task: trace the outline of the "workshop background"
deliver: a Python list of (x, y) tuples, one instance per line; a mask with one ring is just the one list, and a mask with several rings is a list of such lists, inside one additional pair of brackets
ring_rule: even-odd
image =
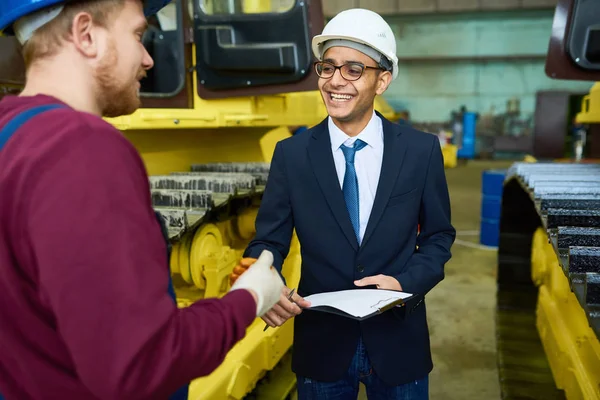
[[(149, 20), (149, 28), (142, 40), (156, 64), (141, 84), (142, 108), (132, 115), (107, 119), (139, 150), (149, 175), (153, 208), (164, 220), (169, 241), (171, 277), (180, 308), (201, 299), (223, 296), (231, 288), (231, 274), (255, 232), (255, 223), (276, 143), (321, 122), (327, 114), (311, 66), (310, 38), (321, 31), (324, 22), (345, 8), (364, 7), (381, 13), (395, 31), (400, 75), (383, 96), (376, 99), (376, 108), (388, 119), (411, 125), (438, 136), (443, 155), (457, 237), (442, 282), (426, 296), (434, 366), (430, 379), (431, 400), (556, 400), (600, 400), (600, 166), (600, 31), (587, 16), (600, 18), (600, 1), (596, 0), (175, 0)], [(295, 381), (290, 358), (293, 336), (293, 320), (278, 328), (264, 330), (264, 322), (258, 317), (216, 370), (191, 382), (188, 400), (295, 400)], [(15, 38), (0, 36), (0, 97), (21, 91), (26, 74)], [(563, 52), (566, 22), (590, 30), (586, 56), (597, 71), (583, 71)], [(301, 263), (299, 242), (294, 234), (282, 272), (290, 289), (298, 287)], [(571, 21), (575, 4), (581, 12)]]

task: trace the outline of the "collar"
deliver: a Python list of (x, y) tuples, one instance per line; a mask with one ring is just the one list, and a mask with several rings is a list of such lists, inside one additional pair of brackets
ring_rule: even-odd
[(328, 127), (332, 149), (334, 151), (338, 150), (342, 144), (351, 145), (358, 139), (360, 139), (367, 143), (367, 145), (375, 149), (380, 148), (383, 144), (383, 132), (381, 119), (373, 112), (372, 118), (362, 131), (356, 137), (351, 137), (338, 128), (330, 117), (328, 117)]

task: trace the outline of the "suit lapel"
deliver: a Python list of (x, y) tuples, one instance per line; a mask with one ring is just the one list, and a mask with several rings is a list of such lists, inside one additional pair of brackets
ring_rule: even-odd
[(364, 237), (360, 247), (364, 247), (377, 225), (382, 215), (395, 184), (403, 163), (408, 144), (403, 138), (401, 134), (401, 128), (393, 124), (378, 113), (379, 117), (382, 119), (384, 138), (384, 150), (380, 177), (371, 213)]
[(350, 220), (341, 188), (338, 179), (331, 148), (331, 143), (329, 133), (327, 127), (327, 118), (324, 121), (315, 127), (308, 149), (308, 155), (316, 177), (319, 184), (333, 215), (337, 221), (348, 240), (356, 251), (358, 248), (358, 243)]

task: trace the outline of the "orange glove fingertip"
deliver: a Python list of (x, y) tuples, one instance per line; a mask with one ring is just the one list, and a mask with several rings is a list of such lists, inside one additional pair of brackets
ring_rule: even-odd
[(240, 265), (246, 268), (250, 267), (253, 264), (258, 260), (255, 258), (245, 257), (247, 258), (242, 258), (239, 265)]

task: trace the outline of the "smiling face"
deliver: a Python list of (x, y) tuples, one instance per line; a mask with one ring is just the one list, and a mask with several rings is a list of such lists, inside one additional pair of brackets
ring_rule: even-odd
[[(358, 134), (371, 118), (373, 111), (375, 97), (384, 93), (391, 82), (392, 76), (390, 72), (377, 69), (377, 63), (370, 57), (354, 49), (343, 47), (330, 47), (323, 56), (323, 60), (337, 66), (349, 63), (357, 63), (373, 68), (366, 68), (358, 80), (346, 80), (338, 69), (331, 78), (320, 78), (318, 82), (319, 88), (329, 115), (348, 135)], [(357, 133), (350, 132), (358, 129)]]

